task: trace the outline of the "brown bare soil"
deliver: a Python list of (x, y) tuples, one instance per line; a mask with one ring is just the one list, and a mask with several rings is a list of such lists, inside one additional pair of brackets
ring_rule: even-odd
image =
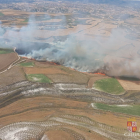
[(21, 81), (26, 80), (25, 75), (22, 69), (23, 68), (21, 68), (17, 66), (14, 67), (7, 71), (1, 74), (0, 75), (0, 87), (4, 87), (4, 86), (8, 85)]
[(98, 134), (93, 132), (89, 132), (87, 129), (87, 131), (83, 131), (81, 128), (80, 130), (76, 128), (70, 126), (66, 126), (66, 128), (73, 130), (78, 133), (84, 136), (86, 140), (93, 140), (93, 138), (96, 140), (107, 140), (107, 138), (103, 137), (102, 136)]
[[(88, 104), (84, 102), (81, 102), (64, 99), (59, 98), (45, 97), (37, 97), (33, 98), (23, 99), (15, 102), (10, 105), (0, 109), (1, 112), (0, 117), (0, 123), (2, 126), (6, 125), (10, 123), (22, 121), (39, 121), (43, 119), (43, 120), (48, 116), (54, 114), (61, 114), (60, 108), (67, 108), (69, 110), (68, 108), (86, 108), (86, 107)], [(4, 116), (6, 117), (1, 117)], [(63, 109), (62, 110), (63, 113)]]
[(57, 140), (55, 139), (60, 140), (74, 140), (76, 139), (75, 135), (76, 137), (76, 134), (83, 136), (85, 136), (83, 137), (87, 140), (93, 140), (94, 137), (94, 140), (107, 140), (107, 139), (101, 136), (100, 135), (93, 132), (91, 132), (80, 130), (76, 128), (69, 126), (65, 126), (64, 128), (56, 130), (51, 130), (47, 131), (44, 135), (46, 135), (47, 138), (51, 140)]
[(7, 67), (8, 69), (8, 66), (18, 59), (17, 54), (15, 53), (10, 53), (6, 54), (0, 54), (0, 71), (5, 70)]
[(66, 72), (61, 70), (57, 68), (24, 68), (25, 73), (28, 74), (69, 74), (67, 73)]
[(89, 105), (85, 102), (81, 102), (68, 100), (64, 99), (56, 98), (53, 99), (52, 97), (37, 97), (33, 98), (29, 98), (20, 100), (13, 103), (5, 107), (0, 109), (1, 111), (0, 117), (1, 116), (8, 114), (13, 114), (17, 112), (22, 112), (30, 108), (30, 109), (34, 109), (38, 107), (42, 108), (45, 107), (50, 107), (48, 108), (52, 107), (57, 108), (63, 106), (67, 107), (68, 108), (70, 107), (75, 108), (75, 107), (79, 108), (83, 107), (81, 108), (86, 108), (87, 105)]

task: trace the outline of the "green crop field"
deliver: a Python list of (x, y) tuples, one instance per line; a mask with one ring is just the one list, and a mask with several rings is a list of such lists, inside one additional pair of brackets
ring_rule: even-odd
[(20, 66), (27, 67), (33, 67), (34, 65), (34, 63), (32, 62), (28, 62), (24, 63), (21, 63)]
[(15, 52), (11, 49), (6, 49), (0, 48), (0, 54), (5, 54), (13, 52)]
[(47, 77), (43, 74), (30, 74), (26, 76), (28, 77), (27, 78), (29, 81), (43, 83), (52, 83), (52, 81)]
[(117, 105), (119, 106), (115, 105), (110, 105), (99, 103), (95, 103), (95, 107), (98, 109), (100, 109), (113, 112), (123, 113), (131, 115), (136, 115), (140, 116), (140, 105), (127, 105), (129, 106), (126, 105), (122, 106), (124, 105), (121, 106)]
[(125, 91), (118, 81), (114, 78), (109, 78), (105, 79), (97, 80), (94, 84), (94, 86), (95, 88), (108, 93), (115, 94), (119, 94), (124, 92)]
[(4, 16), (5, 15), (1, 12), (0, 11), (0, 16)]

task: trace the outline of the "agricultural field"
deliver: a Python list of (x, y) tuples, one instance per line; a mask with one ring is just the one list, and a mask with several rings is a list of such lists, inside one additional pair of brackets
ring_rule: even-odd
[[(18, 129), (21, 134), (25, 135), (23, 130), (19, 129), (22, 125), (24, 130), (24, 123), (27, 127), (30, 126), (25, 136), (30, 137), (31, 132), (33, 134), (32, 138), (48, 138), (51, 140), (55, 140), (56, 138), (54, 134), (58, 132), (58, 137), (65, 140), (66, 139), (72, 140), (78, 139), (83, 140), (95, 138), (101, 140), (106, 140), (109, 138), (113, 139), (116, 137), (125, 138), (121, 135), (127, 131), (126, 126), (127, 118), (130, 116), (134, 116), (137, 121), (138, 128), (139, 130), (140, 120), (139, 106), (137, 103), (134, 105), (129, 104), (128, 98), (132, 96), (136, 92), (130, 93), (125, 92), (125, 91), (116, 79), (105, 75), (105, 74), (98, 73), (92, 74), (94, 73), (79, 72), (73, 69), (56, 64), (52, 62), (39, 62), (39, 61), (22, 58), (13, 67), (7, 71), (1, 74), (0, 79), (1, 83), (0, 94), (1, 98), (0, 109), (1, 112), (0, 117), (0, 139), (6, 134), (4, 132), (12, 128), (16, 131)], [(108, 137), (104, 136), (103, 133), (105, 130)], [(136, 100), (139, 94), (134, 96), (135, 100)], [(127, 104), (122, 104), (124, 100)], [(115, 135), (110, 135), (112, 131)], [(129, 80), (132, 82), (134, 80)], [(45, 127), (42, 126), (45, 124)]]
[(94, 84), (94, 88), (98, 89), (105, 92), (113, 94), (120, 94), (125, 92), (125, 91), (118, 81), (114, 78), (107, 78), (109, 79), (105, 79), (97, 80)]
[(95, 103), (94, 106), (97, 110), (98, 109), (114, 112), (123, 113), (125, 114), (132, 115), (140, 116), (140, 109), (139, 111), (140, 106), (138, 105), (124, 105), (126, 104), (122, 105), (110, 105), (98, 103)]
[(128, 91), (132, 91), (130, 90), (136, 91), (140, 90), (140, 80), (139, 79), (130, 77), (131, 78), (117, 78), (117, 79), (124, 89)]
[(15, 66), (17, 67), (14, 67), (5, 72), (0, 74), (0, 87), (4, 87), (8, 85), (10, 85), (14, 83), (26, 80), (26, 78), (23, 70), (22, 69), (22, 68)]
[(139, 34), (139, 10), (127, 7), (127, 8), (104, 4), (91, 5), (83, 4), (80, 1), (73, 4), (66, 2), (39, 1), (33, 0), (36, 2), (25, 3), (27, 2), (7, 4), (0, 4), (0, 16), (1, 26), (0, 35), (1, 45), (10, 47), (15, 49), (10, 49), (0, 48), (0, 140), (91, 140), (139, 140), (140, 136), (129, 137), (123, 134), (128, 133), (127, 122), (128, 118), (135, 118), (137, 126), (137, 130), (134, 134), (140, 134), (140, 71), (139, 62), (140, 54), (139, 43), (140, 39)]
[(98, 80), (105, 79), (105, 78), (109, 78), (109, 77), (105, 75), (95, 74), (94, 73), (93, 77), (90, 78), (88, 82), (88, 88), (93, 88), (94, 83)]
[[(67, 137), (71, 139), (77, 139), (75, 138), (86, 139), (91, 139), (94, 137), (100, 140), (105, 140), (108, 139), (100, 135), (105, 131), (110, 137), (110, 132), (113, 132), (118, 137), (122, 138), (122, 133), (126, 131), (126, 124), (128, 116), (121, 114), (116, 114), (109, 112), (102, 111), (93, 108), (92, 105), (90, 106), (89, 102), (75, 101), (77, 100), (66, 98), (68, 99), (58, 97), (54, 97), (54, 94), (53, 97), (41, 96), (29, 98), (23, 98), (5, 106), (3, 103), (3, 108), (1, 108), (1, 112), (0, 119), (1, 126), (7, 126), (1, 129), (0, 133), (3, 136), (4, 132), (12, 127), (16, 130), (22, 126), (27, 125), (25, 126), (30, 126), (26, 135), (29, 136), (31, 132), (34, 136), (32, 137), (40, 137), (38, 136), (46, 137), (51, 139), (55, 139), (55, 136), (53, 136), (56, 132), (60, 132), (61, 136), (57, 135), (61, 138), (63, 135), (64, 139)], [(140, 117), (136, 116), (138, 127), (140, 124)], [(36, 131), (38, 131), (38, 126), (41, 131), (36, 134)], [(25, 131), (20, 130), (21, 135)], [(45, 125), (45, 129), (41, 127)], [(99, 131), (94, 132), (95, 129)], [(56, 94), (59, 94), (58, 90)], [(103, 103), (102, 106), (106, 106)], [(115, 138), (112, 136), (111, 134), (111, 138)], [(136, 105), (136, 110), (138, 109)], [(49, 128), (47, 127), (49, 124)], [(96, 105), (98, 108), (97, 104)], [(42, 134), (43, 131), (43, 136)]]
[(0, 54), (5, 54), (15, 52), (11, 49), (6, 49), (0, 48)]
[(25, 63), (20, 63), (20, 66), (25, 67), (33, 67), (34, 65), (34, 63), (32, 62), (23, 62)]
[(26, 74), (68, 74), (64, 71), (63, 71), (56, 67), (48, 68), (37, 68), (39, 67), (29, 68), (25, 67), (24, 70)]
[(33, 82), (46, 83), (51, 83), (51, 80), (49, 78), (42, 74), (28, 74), (27, 77), (28, 80)]
[[(87, 138), (92, 137), (95, 133), (92, 132), (88, 126), (86, 127), (84, 131), (82, 128), (82, 124), (86, 123), (90, 125), (91, 127), (94, 126), (95, 121), (100, 122), (106, 124), (103, 129), (108, 129), (109, 125), (114, 126), (113, 128), (120, 129), (121, 132), (122, 130), (121, 128), (125, 129), (126, 127), (127, 116), (121, 114), (120, 118), (118, 113), (117, 117), (115, 114), (114, 114), (106, 112), (94, 110), (93, 109), (88, 107), (89, 103), (85, 102), (75, 101), (71, 99), (56, 98), (52, 97), (42, 96), (38, 97), (35, 97), (24, 99), (19, 100), (12, 103), (8, 106), (6, 106), (1, 109), (1, 113), (0, 120), (2, 126), (9, 125), (7, 124), (14, 123), (13, 125), (17, 126), (18, 128), (18, 124), (16, 124), (17, 120), (19, 122), (24, 122), (28, 121), (29, 122), (33, 120), (36, 123), (32, 126), (34, 126), (39, 122), (47, 119), (48, 121), (49, 122), (45, 121), (44, 123), (53, 124), (53, 120), (57, 119), (58, 123), (59, 121), (62, 126), (64, 122), (65, 124), (64, 128), (69, 128), (73, 130), (77, 132), (78, 132), (82, 135)], [(75, 121), (79, 123), (80, 124), (76, 124), (81, 126), (77, 127), (77, 131), (69, 124), (67, 124), (66, 121), (73, 123), (75, 122)], [(61, 128), (58, 125), (57, 129), (52, 127), (51, 129), (52, 133)], [(100, 134), (96, 134), (97, 137), (101, 138)], [(139, 121), (139, 117), (135, 117), (138, 119)], [(110, 117), (109, 121), (108, 117)], [(112, 120), (114, 120), (113, 124)], [(138, 124), (140, 123), (138, 120)], [(97, 126), (100, 124), (96, 124)], [(63, 122), (61, 122), (62, 119)], [(86, 112), (84, 111), (87, 110)], [(49, 116), (51, 117), (46, 117)]]
[(18, 59), (18, 57), (16, 53), (12, 52), (13, 53), (0, 54), (0, 71), (2, 71), (9, 67), (10, 65)]

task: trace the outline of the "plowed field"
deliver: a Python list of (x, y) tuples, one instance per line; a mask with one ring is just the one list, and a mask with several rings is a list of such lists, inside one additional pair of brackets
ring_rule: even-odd
[(0, 71), (5, 70), (7, 67), (8, 69), (8, 66), (18, 59), (17, 54), (15, 53), (10, 53), (6, 54), (0, 54)]

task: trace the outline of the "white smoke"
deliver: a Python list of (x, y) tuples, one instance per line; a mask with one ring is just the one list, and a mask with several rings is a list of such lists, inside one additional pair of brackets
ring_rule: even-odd
[[(31, 15), (28, 25), (23, 27), (16, 32), (14, 28), (9, 28), (5, 29), (4, 27), (0, 27), (1, 41), (1, 45), (5, 45), (6, 47), (12, 47), (16, 46), (18, 49), (27, 50), (25, 55), (30, 56), (36, 59), (46, 60), (51, 61), (58, 62), (63, 65), (76, 69), (80, 71), (94, 72), (98, 70), (112, 76), (132, 76), (139, 77), (140, 68), (139, 64), (140, 60), (140, 55), (138, 54), (139, 48), (134, 46), (133, 41), (128, 40), (125, 36), (127, 31), (127, 35), (129, 32), (124, 29), (118, 28), (112, 30), (111, 35), (107, 39), (103, 39), (102, 36), (95, 37), (91, 39), (87, 35), (82, 32), (82, 36), (83, 40), (79, 40), (80, 34), (70, 34), (66, 40), (62, 42), (59, 41), (55, 42), (48, 42), (52, 45), (48, 47), (40, 47), (39, 42), (35, 50), (35, 46), (29, 46), (30, 42), (35, 42), (36, 40), (34, 36), (37, 32), (38, 28), (39, 28), (34, 17)], [(50, 36), (46, 29), (46, 33), (42, 31), (42, 36)], [(60, 34), (58, 29), (56, 30), (54, 36)], [(8, 39), (8, 46), (6, 46), (5, 43)], [(66, 21), (66, 17), (62, 17), (64, 21), (64, 18)]]

